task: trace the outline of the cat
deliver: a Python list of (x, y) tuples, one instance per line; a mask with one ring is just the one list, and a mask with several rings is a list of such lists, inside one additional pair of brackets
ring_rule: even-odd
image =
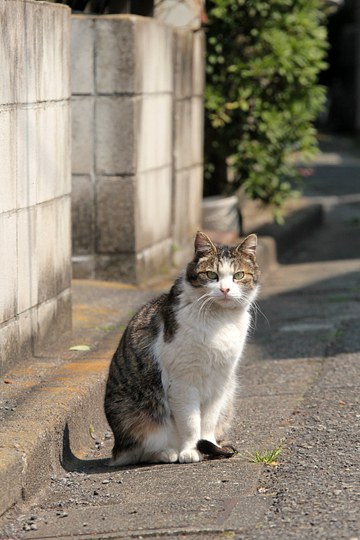
[(197, 232), (195, 240), (195, 247), (193, 259), (174, 283), (170, 291), (149, 302), (138, 311), (129, 323), (111, 361), (105, 394), (105, 413), (115, 438), (111, 465), (122, 466), (143, 462), (154, 463), (189, 463), (201, 461), (205, 454), (228, 455), (219, 444), (230, 424), (237, 385), (236, 369), (240, 360), (251, 321), (250, 310), (258, 291), (259, 268), (256, 261), (257, 236), (253, 233), (235, 246), (221, 246), (213, 243), (205, 233)]

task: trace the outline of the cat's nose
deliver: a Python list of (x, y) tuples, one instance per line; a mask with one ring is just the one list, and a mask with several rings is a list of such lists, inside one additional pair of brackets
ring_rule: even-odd
[(226, 296), (230, 291), (230, 288), (223, 288), (221, 287), (220, 289), (222, 293)]

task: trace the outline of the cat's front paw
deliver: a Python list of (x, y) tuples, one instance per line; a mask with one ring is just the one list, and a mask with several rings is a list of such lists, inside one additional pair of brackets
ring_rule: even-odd
[(174, 463), (178, 461), (178, 452), (171, 448), (170, 448), (163, 450), (159, 455), (159, 461), (162, 463)]
[(186, 449), (180, 452), (179, 457), (179, 462), (182, 463), (191, 463), (198, 462), (203, 460), (203, 454), (199, 452), (196, 448), (189, 448), (191, 449)]

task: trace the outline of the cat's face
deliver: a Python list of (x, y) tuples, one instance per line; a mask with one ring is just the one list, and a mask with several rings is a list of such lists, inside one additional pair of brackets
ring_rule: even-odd
[(200, 305), (208, 305), (215, 304), (224, 308), (245, 307), (254, 300), (258, 287), (259, 269), (256, 262), (256, 255), (257, 237), (253, 234), (236, 246), (216, 246), (204, 233), (198, 232), (195, 241), (195, 252), (193, 261), (187, 266), (186, 278), (192, 289), (192, 296), (197, 297)]

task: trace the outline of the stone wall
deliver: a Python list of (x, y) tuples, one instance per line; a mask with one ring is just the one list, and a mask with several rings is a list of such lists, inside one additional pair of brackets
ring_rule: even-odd
[(30, 0), (2, 0), (0, 7), (1, 30), (0, 37), (0, 70), (1, 74), (0, 97), (0, 288), (0, 371), (4, 370), (23, 355), (34, 352), (43, 339), (58, 335), (71, 324), (70, 263), (70, 202), (71, 197), (69, 104), (70, 92), (69, 74), (70, 70), (69, 40), (70, 28), (70, 10), (65, 6), (35, 2)]
[(173, 262), (175, 253), (179, 261), (200, 222), (202, 182), (202, 151), (203, 129), (202, 121), (203, 65), (203, 33), (175, 29), (153, 19), (128, 15), (90, 16), (78, 15), (72, 19), (73, 119), (73, 269), (76, 277), (91, 277), (138, 282), (145, 280)]

